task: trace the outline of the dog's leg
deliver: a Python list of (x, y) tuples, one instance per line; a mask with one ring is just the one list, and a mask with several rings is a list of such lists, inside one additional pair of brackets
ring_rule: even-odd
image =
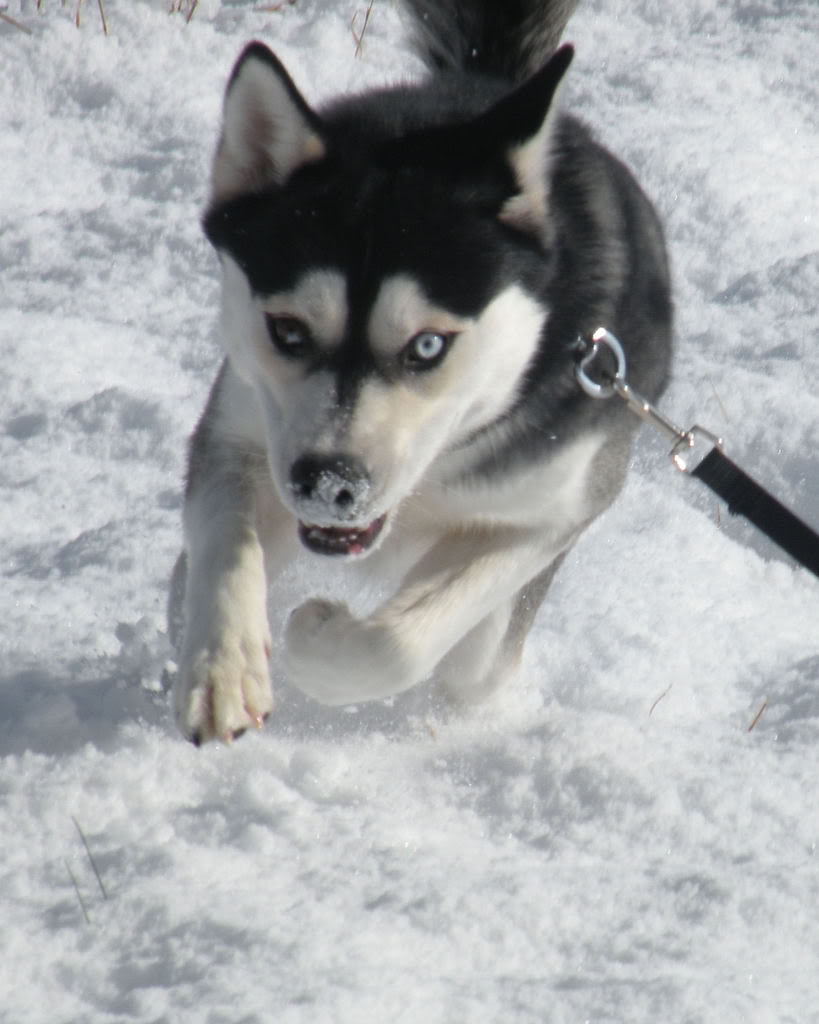
[[(271, 644), (267, 614), (267, 565), (282, 565), (294, 544), (291, 518), (276, 497), (268, 471), (254, 397), (225, 363), (212, 389), (208, 404), (191, 441), (184, 512), (186, 554), (178, 561), (172, 582), (168, 626), (181, 637), (178, 674), (174, 689), (174, 712), (181, 731), (196, 744), (212, 738), (228, 740), (251, 726), (258, 728), (273, 706), (268, 666)], [(183, 591), (182, 614), (175, 612)]]
[(463, 704), (471, 704), (483, 699), (503, 683), (507, 675), (504, 665), (498, 665), (514, 608), (513, 602), (504, 602), (504, 604), (486, 617), (459, 641), (435, 669), (434, 678), (451, 700)]
[[(345, 606), (312, 599), (292, 613), (285, 635), (285, 666), (291, 681), (307, 694), (326, 704), (342, 704), (381, 698), (398, 693), (429, 677), (440, 661), (475, 628), (477, 646), (468, 659), (475, 664), (483, 646), (491, 659), (507, 634), (511, 607), (523, 581), (544, 573), (571, 543), (576, 533), (550, 538), (537, 530), (494, 529), (479, 530), (444, 538), (415, 566), (397, 594), (366, 619), (356, 620)], [(510, 650), (523, 644), (517, 633), (510, 640)]]
[(206, 495), (189, 500), (186, 517), (188, 527), (187, 578), (184, 604), (184, 634), (179, 671), (174, 692), (175, 715), (181, 731), (197, 744), (212, 738), (228, 740), (251, 726), (259, 727), (273, 706), (268, 667), (271, 645), (266, 609), (266, 580), (262, 548), (255, 529), (237, 510), (221, 507), (219, 516), (209, 515)]
[(555, 574), (568, 552), (564, 550), (549, 566), (520, 590), (513, 603), (497, 610), (462, 640), (444, 660), (435, 673), (448, 695), (458, 703), (471, 703), (484, 699), (501, 686), (518, 671), (526, 637)]

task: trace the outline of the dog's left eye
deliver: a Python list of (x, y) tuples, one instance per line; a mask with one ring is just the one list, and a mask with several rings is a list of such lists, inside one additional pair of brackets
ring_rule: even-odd
[(413, 337), (404, 349), (403, 355), (404, 363), (409, 369), (422, 370), (430, 369), (439, 364), (446, 354), (454, 335), (430, 331), (422, 331)]
[(266, 314), (265, 318), (269, 335), (276, 348), (285, 355), (295, 358), (303, 356), (309, 347), (311, 340), (310, 331), (304, 323), (295, 317)]

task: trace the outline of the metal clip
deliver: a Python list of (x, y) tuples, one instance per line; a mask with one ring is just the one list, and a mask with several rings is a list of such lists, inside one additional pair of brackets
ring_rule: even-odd
[(722, 439), (705, 429), (695, 425), (686, 432), (684, 437), (675, 445), (670, 454), (674, 464), (681, 472), (693, 473), (703, 460), (715, 447), (721, 449), (723, 445)]
[(598, 328), (590, 338), (579, 337), (573, 347), (577, 357), (576, 376), (583, 391), (593, 398), (608, 398), (615, 394), (625, 401), (630, 410), (663, 434), (675, 440), (670, 456), (677, 469), (696, 477), (727, 503), (730, 513), (742, 515), (798, 562), (819, 577), (819, 534), (791, 512), (724, 454), (721, 439), (697, 425), (684, 432), (668, 420), (644, 398), (632, 390), (625, 380), (626, 365), (625, 354), (617, 338), (604, 328)]
[[(625, 353), (618, 339), (605, 328), (600, 327), (592, 335), (590, 340), (579, 338), (577, 344), (581, 357), (576, 367), (576, 376), (579, 384), (586, 394), (595, 399), (609, 398), (615, 393), (614, 382), (619, 380), (624, 382), (626, 369)], [(617, 366), (613, 375), (605, 366), (597, 367), (596, 372), (602, 383), (593, 379), (589, 372), (595, 365), (603, 362), (601, 355), (607, 351), (614, 356)]]
[[(710, 432), (696, 425), (688, 430), (683, 430), (668, 419), (645, 398), (630, 387), (625, 378), (626, 372), (625, 353), (619, 340), (607, 328), (599, 327), (589, 339), (578, 339), (577, 347), (580, 357), (575, 370), (578, 382), (585, 393), (594, 399), (606, 399), (615, 394), (624, 401), (629, 409), (660, 433), (675, 442), (670, 455), (676, 467), (683, 472), (692, 473), (714, 446), (721, 447), (722, 441)], [(591, 377), (593, 371), (598, 379)]]

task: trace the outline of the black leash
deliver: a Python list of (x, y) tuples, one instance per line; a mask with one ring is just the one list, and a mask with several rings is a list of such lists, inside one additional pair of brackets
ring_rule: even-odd
[(594, 398), (608, 398), (615, 394), (625, 401), (631, 411), (674, 440), (671, 457), (677, 468), (700, 480), (725, 501), (731, 514), (742, 515), (803, 566), (819, 577), (819, 534), (795, 515), (724, 454), (721, 439), (697, 425), (686, 431), (677, 427), (627, 384), (625, 355), (618, 339), (605, 328), (598, 328), (590, 338), (579, 338), (576, 348), (578, 359), (576, 370), (577, 379), (584, 392)]
[(715, 447), (691, 473), (727, 502), (730, 513), (744, 516), (798, 562), (819, 576), (819, 535), (749, 476), (719, 449)]

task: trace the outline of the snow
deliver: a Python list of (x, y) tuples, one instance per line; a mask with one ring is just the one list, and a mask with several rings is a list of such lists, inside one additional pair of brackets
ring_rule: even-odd
[[(298, 0), (273, 12), (250, 0), (202, 0), (189, 23), (164, 0), (105, 0), (109, 36), (102, 35), (96, 3), (68, 4), (14, 0), (3, 9), (31, 33), (0, 20), (0, 494), (0, 914), (0, 1022), (425, 1022), (819, 1022), (819, 752), (819, 581), (786, 560), (668, 462), (663, 442), (641, 432), (627, 489), (567, 559), (531, 633), (520, 681), (472, 713), (451, 714), (422, 689), (390, 704), (323, 710), (277, 681), (277, 709), (263, 734), (197, 750), (177, 736), (168, 711), (164, 609), (168, 578), (179, 544), (184, 447), (218, 364), (216, 262), (198, 227), (226, 74), (247, 38), (267, 39), (311, 99), (419, 74), (397, 5), (377, 0), (356, 57), (364, 0)], [(729, 453), (813, 524), (819, 522), (819, 328), (819, 81), (816, 70), (819, 7), (814, 0), (584, 0), (567, 34), (578, 50), (564, 97), (635, 170), (666, 221), (677, 303), (677, 360), (663, 409), (686, 426), (696, 421), (726, 437)]]

